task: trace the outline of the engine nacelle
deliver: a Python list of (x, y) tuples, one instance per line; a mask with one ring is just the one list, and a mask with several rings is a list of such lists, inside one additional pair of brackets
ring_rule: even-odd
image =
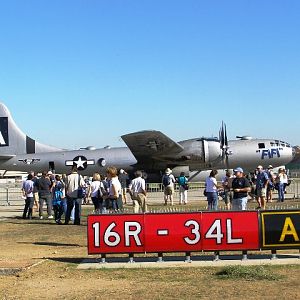
[(204, 138), (203, 143), (204, 157), (205, 163), (209, 163), (213, 162), (218, 159), (222, 156), (222, 151), (220, 147), (220, 142), (217, 140), (205, 140)]
[(189, 161), (190, 166), (193, 161), (199, 168), (203, 164), (209, 164), (221, 158), (222, 154), (222, 150), (220, 148), (220, 144), (219, 140), (212, 138), (211, 139), (207, 138), (203, 138), (199, 139), (187, 140), (179, 143), (184, 147), (184, 150), (175, 160), (183, 163)]

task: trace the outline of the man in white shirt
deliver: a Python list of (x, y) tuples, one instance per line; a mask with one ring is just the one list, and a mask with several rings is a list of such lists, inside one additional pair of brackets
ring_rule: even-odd
[(69, 222), (72, 210), (75, 205), (75, 215), (74, 224), (76, 225), (80, 225), (81, 207), (81, 206), (83, 195), (81, 195), (81, 189), (85, 184), (83, 177), (77, 172), (77, 167), (73, 165), (72, 169), (72, 173), (66, 177), (66, 185), (67, 207), (67, 211), (65, 219), (66, 226)]
[(27, 210), (28, 212), (28, 219), (32, 219), (32, 210), (34, 203), (33, 191), (34, 187), (34, 182), (32, 181), (33, 177), (32, 174), (29, 174), (26, 181), (24, 182), (22, 188), (24, 198), (25, 197), (26, 197), (24, 210), (23, 213), (23, 219), (26, 219), (27, 215)]
[(143, 213), (147, 212), (146, 195), (147, 195), (146, 190), (146, 186), (145, 181), (142, 177), (142, 172), (140, 171), (136, 171), (135, 175), (136, 177), (137, 178), (133, 179), (129, 186), (129, 192), (131, 196), (133, 203), (134, 213), (138, 213), (139, 211), (140, 206), (141, 208)]

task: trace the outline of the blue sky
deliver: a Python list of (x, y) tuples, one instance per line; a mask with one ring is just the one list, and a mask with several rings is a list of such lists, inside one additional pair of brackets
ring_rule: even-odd
[(0, 100), (7, 105), (20, 128), (30, 136), (44, 143), (71, 149), (91, 145), (102, 147), (106, 145), (123, 146), (120, 136), (127, 133), (148, 129), (160, 130), (176, 141), (196, 137), (217, 135), (222, 119), (226, 122), (230, 139), (240, 135), (282, 139), (294, 144), (300, 144), (299, 129), (300, 95), (300, 1), (282, 0), (273, 1), (243, 0), (230, 1), (172, 0), (127, 0), (50, 0), (0, 0)]

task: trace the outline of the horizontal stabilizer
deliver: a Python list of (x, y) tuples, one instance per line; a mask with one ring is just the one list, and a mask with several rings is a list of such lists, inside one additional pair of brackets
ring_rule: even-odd
[(154, 159), (160, 160), (165, 156), (172, 154), (177, 154), (184, 150), (182, 146), (165, 135), (159, 131), (152, 131), (142, 131), (124, 135), (123, 134), (122, 138), (137, 160), (141, 162), (150, 157)]

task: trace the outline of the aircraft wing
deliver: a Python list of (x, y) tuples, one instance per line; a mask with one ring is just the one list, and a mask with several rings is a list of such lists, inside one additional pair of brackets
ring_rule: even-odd
[(153, 159), (162, 160), (164, 156), (169, 156), (173, 154), (177, 154), (184, 150), (182, 146), (165, 135), (159, 131), (152, 131), (143, 131), (127, 134), (122, 136), (122, 138), (137, 160), (141, 162), (145, 160), (149, 160), (149, 155)]
[(14, 155), (0, 155), (0, 160), (8, 160), (16, 156)]

